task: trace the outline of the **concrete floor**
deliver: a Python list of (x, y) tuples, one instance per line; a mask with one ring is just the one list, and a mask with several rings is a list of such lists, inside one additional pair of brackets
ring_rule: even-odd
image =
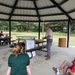
[[(59, 66), (65, 58), (66, 60), (70, 61), (74, 59), (73, 58), (75, 57), (75, 47), (65, 48), (58, 47), (57, 45), (52, 45), (51, 52), (51, 59), (49, 60), (45, 60), (45, 57), (44, 57), (46, 54), (46, 52), (38, 51), (36, 51), (36, 56), (31, 59), (30, 60), (30, 66), (32, 74), (33, 75), (55, 75), (54, 71), (52, 69), (53, 66), (58, 67), (59, 67)], [(9, 48), (9, 45), (4, 45), (6, 46), (0, 46), (0, 75), (6, 75), (7, 67), (8, 67), (8, 63), (7, 63), (9, 55), (11, 54), (11, 48)]]

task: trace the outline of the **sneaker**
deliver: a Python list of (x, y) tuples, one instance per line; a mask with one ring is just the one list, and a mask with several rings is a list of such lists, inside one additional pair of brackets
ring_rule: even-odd
[(57, 72), (57, 68), (53, 67), (53, 69), (55, 72), (56, 74)]

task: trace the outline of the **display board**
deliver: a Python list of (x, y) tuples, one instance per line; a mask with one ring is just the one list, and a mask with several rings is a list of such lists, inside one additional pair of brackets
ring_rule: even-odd
[[(33, 40), (26, 40), (26, 44), (25, 42), (26, 46), (26, 50), (27, 50), (31, 49), (35, 47), (35, 41)], [(29, 55), (30, 59), (31, 57), (36, 55), (35, 51), (32, 51), (32, 54), (31, 52), (27, 52), (27, 54)]]

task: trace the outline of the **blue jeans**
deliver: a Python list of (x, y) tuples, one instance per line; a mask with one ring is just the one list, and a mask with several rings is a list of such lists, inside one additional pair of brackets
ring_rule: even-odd
[(50, 39), (47, 39), (47, 57), (50, 58), (51, 56), (51, 49), (52, 41), (54, 40)]

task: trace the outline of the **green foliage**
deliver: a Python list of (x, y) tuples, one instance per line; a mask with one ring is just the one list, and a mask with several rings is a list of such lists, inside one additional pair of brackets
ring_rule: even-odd
[(73, 29), (72, 34), (75, 34), (75, 30), (74, 31)]
[[(11, 22), (11, 31), (22, 32), (38, 32), (39, 27), (38, 29), (39, 26), (39, 23), (37, 22)], [(42, 32), (42, 25), (44, 25), (44, 27), (46, 26), (47, 23), (50, 24), (51, 28), (54, 32), (60, 32), (67, 33), (67, 29), (65, 30), (63, 30), (63, 27), (66, 26), (67, 28), (68, 24), (66, 21), (62, 21), (62, 22), (44, 22), (46, 23), (41, 22), (40, 25), (40, 32)], [(0, 30), (7, 31), (9, 30), (9, 22), (7, 21), (0, 21)], [(74, 33), (75, 33), (75, 22), (71, 22), (71, 32)], [(45, 31), (47, 30), (44, 28), (44, 32)]]
[(9, 25), (7, 21), (3, 22), (5, 21), (0, 21), (0, 30), (8, 31), (7, 30), (9, 29)]

